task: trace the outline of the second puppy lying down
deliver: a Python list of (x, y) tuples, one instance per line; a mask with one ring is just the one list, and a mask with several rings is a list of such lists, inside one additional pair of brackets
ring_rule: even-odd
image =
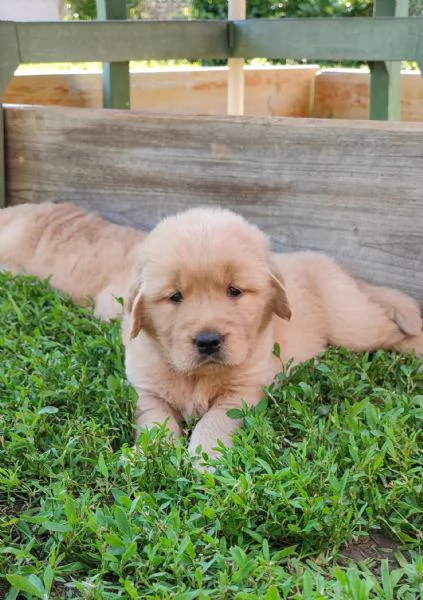
[(26, 204), (0, 209), (0, 267), (16, 273), (23, 272), (43, 278), (49, 278), (52, 286), (71, 295), (75, 302), (84, 303), (90, 298), (94, 301), (95, 316), (104, 319), (121, 317), (122, 306), (115, 299), (126, 295), (129, 275), (133, 268), (133, 249), (146, 238), (146, 233), (127, 227), (112, 224), (94, 213), (89, 213), (70, 203), (57, 204), (50, 203)]
[(422, 320), (418, 303), (399, 291), (369, 285), (354, 279), (329, 257), (311, 252), (284, 255), (271, 253), (266, 235), (234, 213), (218, 209), (194, 209), (162, 221), (143, 243), (138, 262), (138, 273), (124, 314), (123, 327), (127, 377), (139, 394), (137, 424), (149, 427), (167, 420), (169, 429), (180, 436), (183, 421), (193, 417), (199, 418), (190, 442), (190, 451), (194, 453), (199, 445), (210, 455), (219, 439), (229, 446), (237, 423), (227, 417), (227, 410), (241, 405), (243, 399), (252, 406), (261, 399), (263, 386), (269, 385), (282, 365), (273, 355), (274, 342), (280, 343), (283, 362), (293, 357), (296, 363), (313, 357), (330, 345), (344, 346), (359, 351), (393, 348), (423, 352)]

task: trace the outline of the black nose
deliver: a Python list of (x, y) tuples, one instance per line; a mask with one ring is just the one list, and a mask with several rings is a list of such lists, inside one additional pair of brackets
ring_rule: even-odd
[(210, 355), (219, 352), (223, 339), (221, 335), (217, 332), (204, 332), (199, 334), (195, 337), (194, 342), (200, 354), (205, 354)]

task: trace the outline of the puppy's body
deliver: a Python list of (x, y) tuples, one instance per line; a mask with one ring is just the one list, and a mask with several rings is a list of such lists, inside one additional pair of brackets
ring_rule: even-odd
[(121, 306), (115, 298), (126, 295), (126, 288), (130, 273), (134, 265), (133, 258), (133, 249), (147, 236), (144, 232), (110, 223), (93, 213), (88, 213), (72, 204), (41, 203), (37, 205), (33, 204), (25, 204), (7, 208), (0, 211), (0, 263), (3, 268), (15, 273), (23, 272), (43, 278), (49, 278), (52, 286), (71, 295), (75, 302), (84, 303), (91, 297), (94, 301), (96, 317), (107, 319), (114, 318), (121, 314)]
[(190, 442), (192, 453), (200, 444), (209, 455), (219, 439), (228, 446), (238, 423), (226, 417), (227, 410), (241, 405), (242, 399), (253, 405), (262, 397), (262, 387), (270, 384), (282, 364), (273, 354), (274, 343), (280, 344), (282, 361), (300, 362), (316, 355), (330, 345), (341, 345), (356, 350), (392, 348), (423, 353), (422, 321), (417, 303), (400, 291), (370, 285), (353, 279), (337, 264), (326, 256), (308, 252), (287, 255), (271, 254), (267, 237), (237, 214), (217, 209), (196, 209), (165, 220), (150, 234), (109, 223), (72, 205), (44, 203), (39, 205), (22, 205), (0, 210), (0, 265), (13, 272), (23, 272), (50, 279), (53, 286), (71, 295), (76, 302), (84, 302), (88, 296), (94, 299), (96, 315), (101, 318), (119, 317), (121, 308), (114, 297), (124, 296), (127, 301), (123, 324), (127, 376), (139, 393), (137, 424), (148, 427), (167, 420), (169, 428), (177, 435), (181, 434), (183, 421), (199, 418)]
[(356, 281), (328, 257), (311, 252), (286, 255), (271, 254), (266, 236), (230, 211), (196, 209), (165, 220), (149, 236), (143, 246), (138, 278), (123, 323), (127, 376), (139, 393), (137, 424), (148, 427), (167, 420), (169, 428), (177, 435), (181, 434), (183, 420), (199, 417), (190, 442), (190, 449), (193, 453), (199, 445), (211, 455), (218, 439), (228, 445), (238, 424), (225, 415), (228, 409), (240, 406), (243, 399), (249, 404), (256, 404), (262, 395), (262, 387), (270, 384), (282, 365), (273, 354), (274, 343), (279, 343), (283, 362), (293, 359), (300, 362), (316, 355), (330, 345), (341, 345), (356, 350), (373, 350), (379, 348), (398, 348), (423, 352), (422, 321), (417, 303), (401, 292)]

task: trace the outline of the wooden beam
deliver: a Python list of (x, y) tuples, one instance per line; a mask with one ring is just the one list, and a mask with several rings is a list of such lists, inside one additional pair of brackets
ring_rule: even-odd
[[(244, 114), (244, 88), (245, 84), (244, 77), (244, 58), (228, 58), (228, 83), (227, 106), (227, 114), (240, 116)], [(246, 16), (246, 0), (228, 0), (228, 21), (239, 20), (245, 20)], [(232, 34), (233, 32), (232, 25), (230, 22), (229, 39), (229, 45), (232, 46)]]
[(92, 21), (70, 22), (28, 23), (16, 23), (21, 53), (21, 63), (40, 62), (70, 62), (87, 61), (122, 62), (131, 60), (201, 58), (224, 58), (228, 57), (227, 40), (227, 21), (173, 21), (165, 22), (131, 21), (111, 21), (107, 22)]
[[(123, 61), (121, 62), (103, 63), (103, 104), (104, 108), (111, 108), (130, 109), (130, 84), (129, 61)], [(113, 20), (123, 20), (127, 19), (126, 0), (96, 0), (97, 8), (97, 18), (102, 21)]]
[(333, 19), (315, 18), (267, 20), (262, 19), (241, 21), (233, 23), (236, 30), (235, 40), (236, 44), (232, 55), (236, 57), (253, 58), (259, 57), (274, 58), (296, 58), (344, 60), (423, 60), (423, 50), (420, 46), (420, 41), (423, 37), (423, 17), (405, 18), (380, 18), (358, 17), (356, 18), (339, 18)]
[[(371, 78), (370, 83), (370, 98), (369, 115), (370, 119), (381, 120), (401, 120), (401, 61), (393, 62), (379, 61), (377, 62), (370, 62)], [(373, 13), (375, 17), (408, 17), (409, 4), (408, 0), (375, 0), (374, 4)]]
[(423, 18), (366, 18), (325, 19), (321, 18), (266, 20), (259, 19), (233, 22), (235, 32), (233, 50), (228, 47), (228, 21), (185, 21), (151, 22), (144, 21), (19, 23), (15, 24), (18, 33), (21, 62), (51, 62), (90, 61), (115, 62), (146, 59), (213, 58), (253, 58), (257, 57), (278, 58), (308, 58), (340, 60), (415, 60), (423, 62), (423, 51), (419, 42), (423, 37)]
[[(227, 115), (227, 70), (223, 67), (206, 68), (198, 67), (185, 69), (149, 69), (131, 73), (131, 108), (142, 110), (155, 114), (204, 115)], [(245, 110), (250, 115), (298, 116), (303, 117), (311, 116), (309, 112), (313, 94), (315, 76), (319, 69), (317, 65), (282, 66), (252, 68), (248, 65), (245, 69)], [(59, 74), (18, 75), (13, 79), (4, 96), (4, 102), (17, 104), (53, 105), (99, 108), (103, 105), (101, 73), (70, 73), (64, 72)]]
[(423, 171), (420, 157), (423, 137), (423, 123), (399, 123), (376, 121), (348, 121), (247, 117), (160, 117), (134, 111), (102, 110), (29, 107), (25, 109), (10, 107), (5, 110), (8, 163), (8, 202), (71, 201), (102, 212), (117, 221), (150, 230), (163, 216), (189, 207), (208, 204), (232, 208), (256, 223), (272, 237), (274, 248), (282, 251), (315, 250), (326, 252), (343, 262), (357, 274), (376, 283), (392, 285), (408, 291), (423, 303)]

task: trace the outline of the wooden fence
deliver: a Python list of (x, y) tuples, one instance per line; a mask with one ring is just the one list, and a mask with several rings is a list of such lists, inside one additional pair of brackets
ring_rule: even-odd
[(286, 251), (310, 249), (327, 252), (347, 265), (356, 273), (376, 283), (395, 285), (409, 292), (423, 303), (423, 123), (398, 123), (375, 121), (346, 121), (265, 117), (186, 117), (150, 115), (136, 111), (50, 107), (6, 107), (5, 112), (8, 204), (48, 201), (71, 201), (89, 209), (98, 210), (112, 220), (148, 230), (164, 216), (193, 206), (218, 205), (234, 209), (258, 225), (272, 237), (275, 249)]
[[(263, 116), (311, 117), (341, 119), (369, 119), (370, 74), (364, 70), (338, 69), (320, 71), (317, 65), (291, 66), (245, 67), (245, 114)], [(154, 114), (194, 115), (225, 115), (227, 110), (227, 69), (223, 67), (209, 68), (150, 69), (130, 72), (131, 108)], [(4, 103), (11, 104), (58, 105), (72, 107), (101, 108), (103, 104), (102, 73), (63, 73), (29, 75), (23, 74), (15, 76), (5, 93)], [(401, 95), (401, 121), (423, 121), (423, 79), (418, 72), (402, 72), (400, 81)]]

